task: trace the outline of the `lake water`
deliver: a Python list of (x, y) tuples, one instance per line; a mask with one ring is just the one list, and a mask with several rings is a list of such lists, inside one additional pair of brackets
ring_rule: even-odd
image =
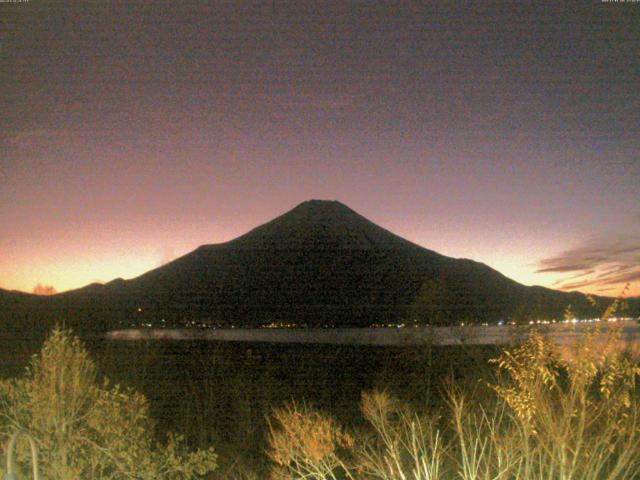
[(556, 342), (562, 344), (571, 344), (584, 336), (585, 332), (597, 326), (604, 332), (614, 328), (620, 330), (620, 342), (638, 346), (640, 342), (640, 324), (633, 319), (610, 323), (565, 323), (530, 325), (429, 327), (347, 328), (270, 328), (248, 329), (233, 328), (221, 329), (137, 329), (115, 330), (107, 334), (107, 339), (125, 341), (148, 340), (185, 340), (239, 342), (294, 343), (311, 344), (358, 345), (383, 346), (412, 346), (430, 343), (437, 345), (509, 345), (522, 340), (534, 329)]

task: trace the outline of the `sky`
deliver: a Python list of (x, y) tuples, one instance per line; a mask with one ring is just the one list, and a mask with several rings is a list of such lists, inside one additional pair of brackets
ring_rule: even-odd
[(44, 294), (142, 274), (202, 245), (228, 241), (312, 198), (338, 200), (384, 228), (439, 253), (481, 261), (520, 283), (616, 296), (629, 283), (628, 295), (640, 295), (640, 8), (639, 2), (344, 2), (135, 2), (8, 1), (0, 5), (0, 287)]

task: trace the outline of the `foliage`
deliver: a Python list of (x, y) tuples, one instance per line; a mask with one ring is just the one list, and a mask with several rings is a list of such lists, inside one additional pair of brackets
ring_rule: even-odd
[(422, 284), (416, 296), (409, 309), (407, 319), (407, 323), (412, 324), (437, 325), (445, 325), (451, 320), (446, 313), (451, 309), (449, 305), (454, 297), (448, 289), (445, 278), (442, 276), (437, 280), (425, 280)]
[[(25, 376), (19, 379), (0, 380), (0, 435), (6, 439), (16, 430), (27, 432), (37, 442), (42, 475), (44, 479), (69, 480), (82, 478), (101, 479), (188, 479), (197, 478), (216, 468), (216, 456), (211, 448), (190, 453), (186, 449), (180, 437), (170, 435), (165, 445), (156, 444), (153, 439), (154, 424), (150, 418), (147, 400), (137, 392), (110, 385), (107, 380), (99, 382), (95, 365), (80, 340), (69, 332), (56, 328), (44, 344), (39, 354), (34, 355)], [(18, 444), (17, 462), (24, 465), (29, 461), (25, 445)]]
[(514, 429), (521, 447), (519, 468), (526, 472), (524, 478), (548, 478), (617, 479), (636, 478), (640, 471), (640, 396), (636, 382), (640, 369), (635, 361), (620, 348), (620, 330), (613, 327), (605, 335), (598, 325), (574, 346), (552, 346), (538, 334), (533, 334), (528, 342), (496, 359), (496, 363), (507, 376), (503, 383), (492, 387), (511, 410)]
[(362, 413), (373, 428), (374, 435), (363, 438), (356, 451), (357, 470), (367, 478), (378, 478), (384, 480), (430, 480), (439, 478), (445, 453), (440, 434), (436, 427), (437, 418), (422, 417), (385, 392), (363, 393), (361, 405)]
[[(155, 400), (153, 414), (164, 431), (175, 430), (185, 434), (190, 447), (210, 445), (214, 439), (226, 461), (214, 473), (221, 479), (251, 480), (268, 477), (259, 448), (267, 439), (272, 479), (359, 480), (426, 480), (615, 479), (640, 478), (640, 392), (637, 384), (638, 362), (622, 351), (622, 332), (607, 322), (607, 331), (598, 326), (573, 345), (556, 345), (535, 332), (522, 344), (504, 351), (490, 364), (485, 360), (497, 350), (427, 345), (422, 349), (295, 349), (256, 347), (238, 349), (239, 365), (228, 360), (230, 347), (213, 354), (209, 346), (185, 345), (187, 356), (173, 345), (166, 352), (157, 346), (133, 362), (127, 346), (107, 346), (113, 363), (108, 375), (135, 387)], [(142, 395), (98, 380), (95, 364), (77, 339), (57, 329), (33, 359), (24, 379), (0, 381), (0, 435), (5, 439), (18, 428), (36, 437), (45, 479), (75, 479), (196, 478), (215, 468), (217, 460), (211, 449), (188, 454), (183, 439), (171, 436), (160, 446), (154, 439), (155, 424), (150, 418), (149, 405)], [(274, 410), (263, 431), (260, 414), (292, 398), (312, 400), (322, 411), (303, 401)], [(18, 459), (24, 473), (28, 471), (28, 445), (19, 443)], [(450, 374), (450, 382), (441, 400), (436, 399), (436, 382)], [(388, 365), (386, 376), (374, 382), (374, 372), (382, 365)], [(109, 362), (98, 354), (101, 371)], [(339, 384), (332, 374), (343, 372)], [(360, 414), (356, 411), (361, 390)], [(369, 391), (377, 384), (382, 391)], [(605, 315), (614, 316), (614, 306)], [(121, 358), (129, 359), (125, 369)]]
[(271, 430), (271, 457), (275, 464), (273, 478), (416, 480), (458, 479), (463, 480), (527, 480), (531, 479), (568, 480), (622, 480), (640, 477), (640, 392), (637, 381), (640, 371), (637, 360), (622, 348), (620, 329), (610, 324), (605, 332), (599, 324), (572, 345), (556, 345), (534, 331), (523, 344), (504, 351), (491, 363), (497, 366), (496, 379), (488, 383), (482, 395), (465, 393), (453, 384), (448, 389), (449, 424), (431, 412), (418, 413), (386, 393), (376, 392), (363, 394), (361, 409), (370, 429), (349, 434), (331, 418), (305, 406), (278, 410), (272, 416), (278, 425)]
[(275, 410), (272, 415), (272, 420), (269, 425), (270, 456), (276, 466), (272, 473), (272, 479), (292, 479), (305, 478), (317, 480), (325, 479), (336, 480), (343, 475), (352, 478), (346, 466), (345, 461), (341, 458), (340, 451), (351, 448), (353, 444), (352, 437), (348, 434), (330, 417), (304, 404), (291, 403), (288, 407)]

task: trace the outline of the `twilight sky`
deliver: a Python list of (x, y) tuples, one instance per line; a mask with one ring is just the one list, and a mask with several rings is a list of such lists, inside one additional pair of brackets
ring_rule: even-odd
[(338, 199), (374, 222), (414, 242), (443, 254), (480, 260), (521, 283), (615, 295), (630, 281), (632, 295), (640, 295), (640, 3), (587, 2), (432, 2), (420, 7), (402, 2), (248, 2), (142, 1), (76, 2), (9, 0), (0, 7), (0, 288), (32, 291), (38, 283), (62, 291), (97, 281), (134, 277), (203, 244), (227, 241), (311, 198)]

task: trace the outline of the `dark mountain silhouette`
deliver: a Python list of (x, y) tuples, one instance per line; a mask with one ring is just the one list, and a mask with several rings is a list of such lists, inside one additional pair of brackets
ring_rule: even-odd
[(316, 326), (361, 326), (407, 322), (449, 324), (463, 321), (477, 323), (507, 320), (525, 321), (535, 318), (560, 318), (569, 304), (578, 315), (595, 316), (610, 300), (598, 296), (595, 309), (583, 294), (560, 292), (541, 287), (525, 287), (485, 265), (471, 260), (449, 258), (410, 242), (376, 225), (339, 202), (312, 200), (303, 203), (281, 216), (229, 242), (202, 246), (182, 257), (131, 280), (118, 279), (103, 285), (97, 284), (45, 298), (0, 291), (0, 313), (20, 321), (39, 317), (64, 319), (83, 329), (103, 330), (146, 323), (157, 326), (223, 325), (253, 326), (277, 323)]

